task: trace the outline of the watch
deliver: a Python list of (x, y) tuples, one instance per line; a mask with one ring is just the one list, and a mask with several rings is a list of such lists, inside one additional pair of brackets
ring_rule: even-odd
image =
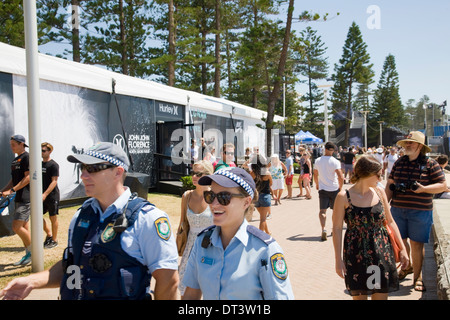
[(14, 188), (11, 188), (10, 191), (14, 193), (15, 192)]

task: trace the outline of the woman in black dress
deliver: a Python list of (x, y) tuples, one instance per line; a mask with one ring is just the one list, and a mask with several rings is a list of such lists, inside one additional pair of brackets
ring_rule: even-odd
[[(382, 166), (373, 156), (367, 155), (360, 157), (355, 166), (354, 173), (351, 182), (355, 184), (349, 189), (341, 191), (336, 198), (333, 213), (333, 240), (334, 244), (337, 274), (345, 280), (346, 287), (353, 299), (366, 299), (371, 294), (373, 299), (387, 299), (389, 292), (398, 290), (399, 282), (395, 259), (387, 230), (385, 226), (386, 221), (402, 244), (402, 250), (400, 254), (402, 268), (406, 268), (409, 263), (408, 257), (396, 224), (392, 217), (388, 206), (383, 206), (388, 203), (384, 189), (377, 185), (382, 173)], [(342, 243), (342, 233), (344, 220), (348, 226)]]

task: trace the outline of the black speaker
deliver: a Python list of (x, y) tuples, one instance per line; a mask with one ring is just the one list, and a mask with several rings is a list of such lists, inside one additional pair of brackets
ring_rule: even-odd
[(132, 193), (134, 192), (138, 193), (138, 196), (142, 198), (147, 199), (148, 197), (148, 191), (150, 184), (150, 177), (148, 174), (133, 172), (128, 172), (124, 184), (125, 186), (129, 187)]

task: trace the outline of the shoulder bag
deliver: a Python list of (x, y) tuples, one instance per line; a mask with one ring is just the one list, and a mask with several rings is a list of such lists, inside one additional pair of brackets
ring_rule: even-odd
[(185, 249), (190, 228), (189, 223), (187, 217), (187, 208), (192, 191), (191, 189), (190, 191), (188, 191), (182, 202), (180, 224), (177, 231), (176, 242), (177, 247), (179, 256), (182, 256)]

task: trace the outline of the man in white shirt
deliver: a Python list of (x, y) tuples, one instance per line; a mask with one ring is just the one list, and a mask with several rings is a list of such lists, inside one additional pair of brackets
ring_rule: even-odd
[(386, 177), (389, 177), (391, 171), (395, 162), (396, 162), (399, 157), (397, 153), (396, 147), (392, 147), (390, 148), (390, 152), (384, 159), (384, 169), (387, 173)]
[(337, 147), (332, 142), (327, 142), (325, 145), (324, 155), (317, 159), (314, 166), (314, 179), (317, 191), (319, 189), (319, 197), (320, 205), (319, 218), (322, 229), (321, 240), (323, 241), (327, 240), (327, 234), (325, 229), (326, 221), (326, 212), (328, 208), (333, 209), (335, 197), (338, 194), (344, 183), (344, 179), (340, 162), (332, 156)]

